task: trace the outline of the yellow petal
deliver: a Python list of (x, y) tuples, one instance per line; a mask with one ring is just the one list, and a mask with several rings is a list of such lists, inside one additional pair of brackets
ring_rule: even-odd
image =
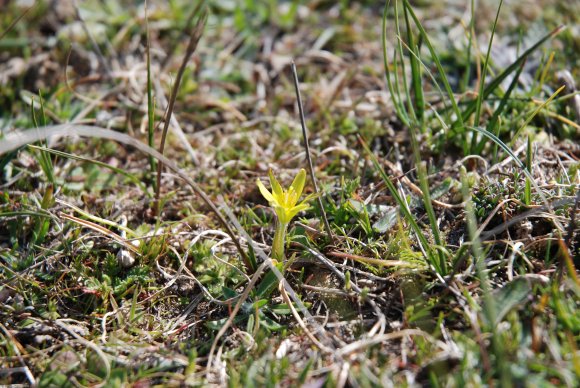
[(295, 177), (291, 186), (294, 190), (296, 194), (296, 202), (298, 199), (301, 195), (304, 188), (305, 183), (306, 179), (306, 172), (304, 169), (300, 169), (300, 170), (296, 177)]
[(286, 212), (286, 215), (288, 219), (288, 222), (293, 218), (300, 212), (304, 210), (307, 210), (310, 206), (306, 204), (303, 204), (296, 206)]
[(287, 194), (287, 200), (286, 202), (289, 207), (290, 207), (294, 206), (297, 202), (299, 198), (299, 194), (295, 191), (293, 187), (291, 186), (288, 191)]
[(264, 198), (271, 204), (275, 202), (276, 202), (274, 197), (273, 196), (266, 188), (263, 184), (260, 179), (257, 179), (257, 182), (256, 182), (259, 189)]
[(283, 192), (283, 190), (281, 186), (273, 174), (272, 170), (270, 168), (269, 173), (269, 177), (272, 188), (272, 194), (278, 201), (280, 196), (282, 196)]

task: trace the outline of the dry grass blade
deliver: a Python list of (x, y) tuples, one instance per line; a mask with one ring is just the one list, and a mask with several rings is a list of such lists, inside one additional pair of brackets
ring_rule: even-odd
[(2, 40), (16, 25), (25, 15), (37, 5), (36, 2), (30, 6), (26, 8), (23, 12), (8, 25), (5, 30), (0, 33), (0, 40)]
[(362, 263), (374, 265), (380, 267), (413, 267), (413, 265), (408, 262), (401, 260), (389, 260), (372, 258), (368, 257), (335, 251), (332, 251), (327, 254), (334, 257), (350, 259)]
[(302, 329), (315, 346), (325, 353), (332, 354), (333, 350), (329, 348), (320, 342), (310, 331), (305, 324), (294, 307), (285, 289), (285, 282), (280, 282), (278, 289), (281, 294), (283, 299), (290, 309), (294, 317)]
[(110, 238), (114, 240), (133, 252), (139, 254), (139, 250), (125, 239), (113, 232), (99, 225), (89, 221), (78, 218), (74, 216), (61, 213), (60, 216), (61, 217), (68, 220), (78, 224), (82, 226), (93, 230)]

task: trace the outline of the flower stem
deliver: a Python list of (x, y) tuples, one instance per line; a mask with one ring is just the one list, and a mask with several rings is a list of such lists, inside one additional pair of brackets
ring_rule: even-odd
[(288, 224), (277, 221), (276, 229), (273, 242), (272, 249), (272, 258), (279, 261), (284, 261), (285, 257), (284, 254), (285, 242), (285, 238)]

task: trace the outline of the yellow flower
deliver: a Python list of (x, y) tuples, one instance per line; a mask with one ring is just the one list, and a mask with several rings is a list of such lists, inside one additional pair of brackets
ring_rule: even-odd
[(281, 224), (286, 225), (300, 212), (309, 208), (308, 201), (312, 199), (315, 195), (311, 194), (298, 204), (297, 203), (302, 193), (306, 179), (306, 171), (301, 169), (293, 181), (289, 189), (284, 191), (270, 169), (269, 173), (269, 177), (272, 188), (272, 192), (268, 191), (259, 178), (256, 182), (261, 193), (273, 208)]

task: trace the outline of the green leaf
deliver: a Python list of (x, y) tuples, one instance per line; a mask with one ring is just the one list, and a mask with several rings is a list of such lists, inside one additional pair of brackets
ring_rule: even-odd
[[(287, 315), (291, 314), (291, 310), (287, 303), (282, 303), (270, 307), (269, 310), (271, 312), (278, 315)], [(309, 308), (312, 304), (307, 302), (304, 302), (304, 307)], [(294, 302), (292, 305), (295, 306)]]
[(389, 207), (384, 211), (382, 215), (372, 226), (375, 231), (379, 233), (384, 233), (391, 229), (392, 227), (396, 225), (398, 217), (398, 209), (395, 207)]
[(260, 309), (266, 305), (267, 305), (268, 301), (267, 299), (261, 299), (259, 300), (258, 300), (252, 304), (252, 309)]
[(238, 296), (238, 294), (236, 291), (229, 288), (225, 286), (222, 287), (222, 292), (225, 298), (228, 299), (234, 298)]
[(531, 286), (528, 280), (524, 278), (517, 278), (506, 284), (500, 289), (493, 293), (493, 297), (496, 302), (497, 310), (495, 325), (497, 325), (511, 310), (520, 305), (529, 297), (532, 292)]

